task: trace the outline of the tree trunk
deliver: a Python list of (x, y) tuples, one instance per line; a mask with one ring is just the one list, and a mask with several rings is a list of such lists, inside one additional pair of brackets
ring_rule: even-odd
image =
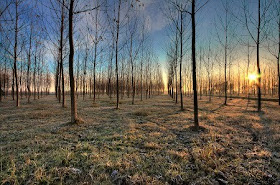
[(13, 78), (15, 78), (14, 71), (15, 71), (13, 67), (12, 71), (13, 71), (12, 85), (12, 99), (14, 100), (15, 99), (14, 96), (14, 83), (15, 79)]
[(98, 9), (96, 10), (95, 21), (95, 35), (94, 50), (94, 82), (93, 87), (94, 85), (93, 89), (94, 93), (93, 91), (94, 97), (94, 103), (96, 99), (96, 69), (97, 53), (97, 45), (99, 41), (97, 40), (99, 39), (98, 36)]
[(120, 22), (120, 18), (121, 4), (121, 0), (119, 0), (118, 11), (118, 15), (116, 25), (117, 23), (117, 28), (116, 32), (117, 30), (116, 42), (116, 46), (115, 51), (116, 51), (115, 55), (116, 59), (115, 57), (116, 62), (115, 60), (116, 64), (116, 88), (117, 102), (116, 109), (120, 108), (119, 107), (119, 82), (118, 67), (118, 48), (119, 36)]
[(3, 84), (4, 82), (3, 87), (4, 97), (5, 99), (8, 94), (6, 90), (6, 86), (9, 86), (7, 85), (6, 84), (6, 80), (7, 68), (6, 64), (7, 66), (7, 62), (5, 58), (5, 66), (4, 73), (4, 77), (3, 81), (4, 79)]
[(260, 61), (260, 50), (259, 46), (260, 40), (260, 20), (261, 22), (260, 13), (260, 0), (258, 0), (258, 19), (257, 36), (257, 62), (258, 78), (258, 86), (257, 84), (258, 92), (258, 112), (262, 111), (261, 110), (261, 78)]
[(225, 49), (225, 59), (224, 74), (225, 75), (224, 78), (225, 82), (224, 80), (224, 86), (225, 96), (224, 105), (227, 105), (227, 91), (228, 87), (227, 76), (227, 51), (228, 47), (227, 49), (228, 45), (228, 7), (226, 7), (226, 21), (225, 25), (226, 23), (225, 32), (225, 47), (224, 45)]
[(61, 9), (62, 13), (61, 11), (61, 21), (60, 38), (60, 45), (59, 49), (60, 61), (60, 73), (61, 77), (62, 91), (62, 107), (65, 107), (65, 99), (64, 82), (64, 77), (63, 60), (63, 41), (64, 25), (64, 0), (62, 2)]
[(192, 24), (192, 58), (193, 76), (193, 96), (194, 102), (194, 125), (197, 130), (198, 130), (199, 126), (198, 115), (198, 107), (197, 92), (197, 88), (196, 71), (196, 37), (196, 31), (195, 12), (196, 14), (195, 5), (195, 0), (192, 0), (192, 10), (191, 14)]
[(69, 17), (69, 45), (70, 49), (69, 58), (69, 69), (70, 87), (71, 105), (71, 123), (77, 123), (78, 119), (77, 112), (77, 108), (75, 92), (75, 84), (73, 71), (74, 53), (73, 33), (73, 16), (74, 0), (70, 0)]
[(278, 102), (280, 106), (280, 66), (279, 62), (280, 56), (280, 15), (278, 14), (279, 15), (278, 30), (278, 50), (277, 65), (278, 81)]
[(132, 93), (132, 105), (134, 105), (135, 90), (134, 83), (134, 66), (132, 53), (133, 47), (132, 49), (133, 45), (133, 42), (132, 37), (133, 37), (131, 33), (130, 42), (130, 52), (129, 56), (130, 55), (131, 71), (131, 77)]
[(76, 81), (76, 96), (78, 100), (78, 96), (79, 92), (78, 94), (79, 79), (79, 70), (80, 66), (79, 68), (80, 64), (80, 61), (79, 63), (80, 59), (80, 55), (78, 53), (78, 56), (77, 63), (78, 61), (77, 66)]
[[(279, 60), (279, 55), (278, 53), (278, 57), (277, 62), (278, 60), (277, 66), (278, 80), (278, 102), (280, 106), (280, 72), (278, 71), (280, 71), (279, 67), (280, 69)], [(280, 54), (280, 51), (279, 52)]]
[(59, 81), (58, 83), (59, 71), (59, 60), (57, 60), (56, 74), (55, 77), (55, 93), (57, 99), (58, 97), (58, 85)]
[(93, 87), (94, 85), (93, 89), (94, 93), (93, 91), (94, 96), (93, 94), (94, 98), (94, 103), (96, 99), (96, 64), (97, 50), (97, 45), (95, 42), (94, 53), (94, 75), (93, 79), (94, 77)]
[(140, 69), (141, 73), (140, 76), (141, 80), (140, 78), (140, 86), (141, 96), (140, 100), (143, 101), (143, 53), (142, 55), (141, 62), (140, 66), (141, 64)]
[(22, 78), (23, 70), (23, 66), (21, 62), (21, 66), (20, 69), (21, 67), (20, 72), (20, 77), (19, 82), (20, 90), (20, 94), (21, 100), (23, 95), (22, 92)]
[(178, 87), (177, 80), (178, 78), (177, 73), (178, 57), (178, 31), (176, 28), (176, 34), (175, 49), (175, 68), (174, 66), (175, 74), (175, 81), (174, 79), (175, 83), (175, 87), (176, 91), (175, 98), (175, 102), (177, 105), (178, 101)]
[(35, 79), (36, 75), (36, 71), (37, 59), (37, 51), (38, 43), (36, 43), (35, 55), (34, 62), (33, 78), (33, 84), (34, 88), (33, 86), (34, 91), (33, 89), (34, 93), (33, 91), (34, 101), (36, 98), (36, 77)]
[(34, 25), (31, 25), (30, 35), (29, 42), (28, 58), (27, 73), (27, 82), (28, 98), (28, 103), (30, 103), (31, 92), (30, 85), (30, 74), (31, 60), (31, 56), (32, 40), (32, 36), (33, 30), (32, 26)]
[(183, 13), (181, 10), (181, 23), (180, 27), (181, 25), (180, 32), (180, 70), (179, 68), (180, 72), (180, 96), (181, 104), (181, 108), (182, 112), (184, 110), (183, 105), (183, 99), (182, 84), (182, 68), (183, 52)]
[(19, 90), (18, 83), (17, 66), (17, 46), (18, 42), (17, 44), (18, 38), (18, 20), (19, 16), (18, 11), (18, 0), (16, 0), (16, 18), (15, 22), (16, 20), (15, 27), (15, 37), (14, 54), (14, 72), (16, 84), (16, 106), (18, 107), (20, 106), (19, 101)]

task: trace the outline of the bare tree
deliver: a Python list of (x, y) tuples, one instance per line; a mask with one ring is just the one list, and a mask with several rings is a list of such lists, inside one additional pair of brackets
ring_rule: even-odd
[(122, 0), (119, 0), (118, 3), (117, 15), (116, 24), (116, 31), (115, 48), (115, 61), (116, 67), (115, 65), (116, 79), (116, 89), (117, 99), (117, 103), (116, 107), (118, 110), (119, 106), (119, 82), (118, 65), (118, 59), (119, 43), (120, 26), (120, 18), (121, 6)]
[[(257, 59), (256, 66), (257, 66), (258, 78), (257, 88), (258, 92), (258, 107), (257, 109), (260, 113), (261, 109), (261, 78), (260, 59), (260, 43), (263, 42), (264, 36), (261, 35), (261, 33), (265, 32), (266, 26), (268, 23), (267, 17), (267, 13), (272, 2), (271, 0), (266, 0), (262, 1), (258, 0), (257, 11), (257, 16), (256, 21), (252, 16), (252, 15), (248, 9), (248, 6), (249, 2), (243, 0), (243, 16), (244, 14), (245, 23), (241, 19), (241, 21), (245, 26), (251, 38), (254, 42), (256, 45), (257, 51), (256, 55)], [(252, 31), (256, 31), (256, 35), (254, 36)], [(255, 30), (252, 29), (256, 28), (255, 29)]]
[(31, 60), (32, 43), (33, 27), (33, 26), (31, 22), (30, 27), (29, 43), (28, 53), (27, 54), (28, 59), (27, 70), (27, 82), (28, 98), (28, 103), (30, 103), (31, 92), (30, 81), (31, 81), (30, 76)]
[(61, 17), (60, 32), (59, 49), (59, 53), (60, 69), (60, 78), (62, 86), (62, 107), (65, 107), (65, 93), (64, 80), (64, 76), (63, 59), (63, 50), (64, 46), (63, 48), (64, 40), (64, 14), (65, 4), (64, 0), (62, 0), (61, 9)]
[(77, 11), (74, 11), (74, 6), (75, 0), (70, 0), (68, 11), (69, 10), (69, 51), (70, 49), (69, 56), (69, 71), (70, 87), (71, 105), (71, 123), (79, 123), (80, 121), (77, 114), (77, 105), (75, 93), (75, 87), (74, 72), (73, 68), (75, 67), (73, 66), (74, 60), (74, 50), (73, 31), (73, 15), (74, 15), (87, 12), (90, 11), (94, 10), (99, 6), (93, 8), (85, 9)]
[(272, 14), (272, 22), (270, 25), (270, 30), (266, 33), (267, 41), (267, 49), (272, 56), (276, 59), (277, 63), (277, 67), (278, 85), (278, 102), (280, 106), (280, 66), (279, 62), (280, 54), (280, 6), (278, 1), (276, 0), (274, 0), (272, 6), (273, 8), (271, 12)]
[(186, 11), (191, 15), (192, 29), (192, 68), (193, 86), (193, 91), (194, 109), (194, 125), (196, 130), (200, 129), (199, 128), (198, 113), (198, 109), (197, 90), (197, 85), (196, 66), (196, 18), (196, 13), (209, 2), (208, 0), (198, 8), (196, 8), (196, 2), (197, 1), (193, 0), (191, 2), (191, 11)]
[(71, 123), (76, 123), (79, 121), (77, 113), (77, 106), (75, 92), (75, 86), (73, 70), (74, 55), (74, 51), (73, 32), (73, 24), (74, 6), (74, 0), (70, 0), (69, 15), (69, 45), (70, 49), (69, 58), (69, 69), (70, 87), (71, 105)]
[[(227, 105), (228, 93), (228, 81), (227, 76), (228, 76), (227, 72), (228, 64), (228, 57), (231, 53), (233, 50), (231, 46), (232, 44), (233, 46), (233, 42), (232, 40), (234, 32), (232, 28), (233, 27), (233, 23), (231, 17), (230, 7), (231, 7), (228, 1), (228, 0), (223, 1), (221, 0), (222, 9), (223, 11), (221, 15), (218, 15), (218, 18), (219, 22), (215, 21), (215, 25), (216, 33), (218, 40), (221, 46), (223, 47), (224, 51), (224, 99), (224, 105)], [(219, 36), (222, 35), (219, 31), (221, 31), (224, 33), (224, 37)]]
[[(94, 19), (95, 25), (94, 30), (95, 28), (94, 37), (95, 38), (92, 38), (94, 45), (93, 68), (93, 96), (94, 96), (93, 100), (95, 103), (96, 97), (96, 69), (98, 53), (98, 46), (101, 41), (103, 41), (103, 37), (104, 31), (102, 30), (101, 29), (99, 25), (100, 24), (99, 15), (100, 17), (99, 13), (100, 11), (98, 7), (95, 11)], [(99, 0), (96, 1), (96, 6), (98, 6), (99, 2)], [(100, 32), (101, 30), (101, 34)]]
[(14, 40), (15, 38), (14, 45), (14, 73), (16, 85), (16, 106), (18, 107), (20, 106), (19, 97), (19, 88), (18, 79), (17, 68), (17, 64), (18, 50), (17, 52), (18, 46), (18, 34), (19, 30), (18, 25), (19, 15), (18, 8), (20, 4), (21, 3), (17, 0), (15, 2), (15, 10), (16, 8), (15, 13), (15, 35)]

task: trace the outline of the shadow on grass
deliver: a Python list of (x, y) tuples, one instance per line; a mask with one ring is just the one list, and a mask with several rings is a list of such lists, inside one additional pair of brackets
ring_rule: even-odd
[(228, 106), (224, 104), (221, 104), (220, 106), (216, 108), (211, 110), (210, 112), (214, 113), (215, 112), (223, 108), (224, 107)]

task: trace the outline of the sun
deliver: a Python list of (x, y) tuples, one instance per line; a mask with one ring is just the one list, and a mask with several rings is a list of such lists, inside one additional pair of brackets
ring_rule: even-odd
[(258, 77), (258, 75), (254, 73), (248, 75), (248, 79), (251, 81), (256, 81)]

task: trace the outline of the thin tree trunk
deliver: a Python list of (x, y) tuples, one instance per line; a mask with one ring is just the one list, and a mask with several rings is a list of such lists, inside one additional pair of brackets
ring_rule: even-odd
[(33, 91), (34, 101), (36, 98), (36, 80), (35, 76), (36, 78), (36, 73), (37, 59), (37, 51), (38, 43), (36, 43), (35, 55), (34, 59), (34, 63), (33, 78), (33, 84), (34, 88), (33, 86), (34, 91), (33, 89), (34, 93)]
[(178, 101), (178, 87), (177, 80), (178, 78), (177, 73), (178, 57), (178, 31), (176, 28), (176, 34), (175, 49), (175, 70), (174, 68), (175, 72), (175, 89), (176, 87), (175, 102), (177, 105)]
[(64, 25), (64, 0), (62, 1), (61, 10), (61, 21), (60, 38), (60, 45), (59, 49), (60, 61), (60, 73), (61, 77), (62, 91), (62, 107), (65, 107), (65, 99), (64, 82), (64, 77), (63, 60), (63, 41)]
[(280, 16), (278, 13), (279, 18), (278, 27), (278, 50), (277, 65), (278, 81), (278, 102), (280, 106), (280, 66), (279, 62), (280, 56)]
[(98, 39), (98, 10), (96, 10), (95, 29), (95, 35), (94, 50), (94, 87), (93, 89), (94, 93), (93, 91), (94, 97), (94, 103), (96, 99), (96, 69), (97, 53), (97, 48), (98, 40), (95, 39)]
[(94, 103), (96, 99), (96, 64), (97, 50), (97, 44), (95, 44), (94, 51), (94, 75), (93, 79), (94, 77), (93, 87), (94, 85), (93, 89), (94, 93), (93, 91), (94, 97)]
[(179, 68), (180, 72), (180, 96), (181, 104), (181, 108), (182, 112), (184, 110), (183, 105), (183, 99), (182, 84), (182, 68), (183, 52), (183, 13), (181, 10), (181, 23), (180, 27), (181, 25), (180, 32), (180, 70)]
[(19, 16), (18, 11), (18, 0), (16, 0), (16, 12), (15, 29), (15, 37), (14, 54), (14, 71), (16, 86), (16, 106), (18, 107), (20, 106), (19, 101), (19, 90), (18, 83), (17, 66), (17, 53), (18, 31), (18, 20)]
[(132, 54), (132, 50), (133, 44), (132, 35), (131, 33), (130, 42), (130, 55), (131, 71), (131, 77), (132, 93), (132, 105), (134, 105), (135, 90), (134, 83), (134, 66)]
[(140, 79), (141, 77), (140, 84), (141, 98), (140, 100), (143, 101), (143, 55), (142, 53), (141, 63), (140, 72), (141, 70)]
[[(227, 91), (228, 87), (227, 76), (227, 51), (228, 47), (227, 49), (228, 45), (228, 7), (226, 7), (226, 21), (225, 25), (226, 23), (225, 32), (225, 47), (224, 45), (225, 49), (225, 63), (224, 74), (225, 72), (224, 76), (225, 74), (224, 78), (225, 82), (224, 80), (225, 85), (224, 83), (225, 87), (224, 85), (225, 96), (224, 105), (227, 105)], [(226, 2), (227, 4), (227, 1)]]
[(115, 52), (116, 50), (115, 57), (116, 57), (115, 59), (116, 61), (115, 60), (116, 64), (116, 87), (117, 103), (116, 107), (118, 110), (119, 106), (119, 82), (118, 67), (118, 48), (119, 36), (120, 22), (120, 18), (121, 4), (121, 0), (119, 0), (118, 11), (117, 24), (117, 28), (116, 32), (117, 31), (116, 41), (116, 45)]
[(199, 126), (198, 115), (198, 107), (197, 92), (197, 88), (196, 71), (196, 45), (195, 47), (196, 41), (196, 33), (195, 10), (195, 0), (192, 0), (192, 10), (191, 14), (192, 24), (192, 57), (193, 75), (193, 87), (194, 111), (194, 124), (196, 129), (198, 130)]
[(71, 105), (71, 123), (77, 123), (78, 119), (77, 112), (77, 108), (75, 92), (75, 84), (73, 71), (74, 53), (73, 33), (73, 16), (74, 0), (70, 0), (69, 17), (69, 45), (70, 49), (69, 58), (69, 69), (70, 87)]
[(20, 77), (19, 82), (20, 90), (20, 94), (21, 100), (23, 95), (22, 92), (22, 78), (23, 70), (23, 66), (21, 63), (21, 65), (20, 69), (21, 67), (20, 72)]
[(28, 59), (27, 72), (27, 82), (28, 98), (28, 103), (30, 103), (31, 92), (30, 85), (30, 75), (31, 59), (31, 55), (32, 41), (32, 37), (33, 29), (31, 24), (30, 36), (29, 41)]
[[(278, 80), (278, 102), (280, 106), (280, 72), (279, 74), (280, 69), (278, 68), (280, 68), (279, 61), (279, 55), (278, 53), (278, 57), (277, 62), (278, 60), (277, 66)], [(280, 54), (280, 51), (279, 52)]]
[(13, 71), (12, 85), (12, 99), (15, 100), (14, 93), (14, 89), (15, 77), (14, 72), (15, 74), (14, 66), (12, 71)]
[(7, 94), (8, 96), (6, 89), (6, 78), (7, 70), (7, 66), (6, 68), (7, 62), (5, 58), (5, 66), (4, 73), (4, 77), (3, 81), (4, 79), (3, 90), (4, 94), (4, 98), (6, 98)]
[(259, 46), (260, 38), (260, 18), (261, 20), (260, 15), (260, 0), (258, 0), (258, 24), (257, 31), (258, 29), (257, 34), (257, 62), (258, 78), (258, 86), (257, 84), (258, 92), (258, 112), (262, 111), (261, 110), (261, 78), (260, 61), (260, 50)]

